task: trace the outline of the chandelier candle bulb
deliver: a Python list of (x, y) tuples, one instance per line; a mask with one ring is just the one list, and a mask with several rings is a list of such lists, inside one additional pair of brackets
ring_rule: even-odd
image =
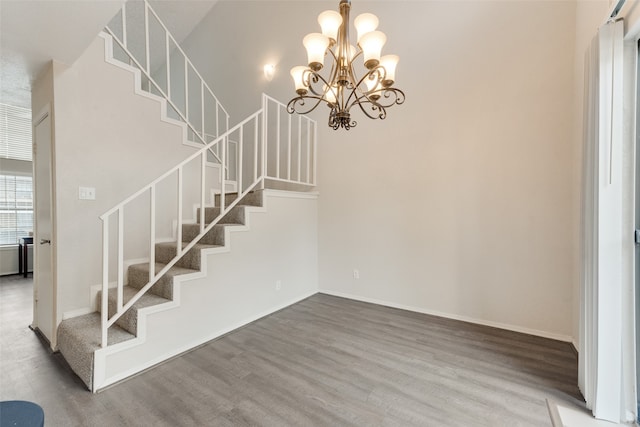
[[(351, 117), (351, 110), (355, 107), (367, 117), (371, 119), (386, 119), (387, 108), (405, 103), (405, 96), (402, 90), (392, 87), (395, 81), (395, 72), (398, 59), (397, 55), (387, 55), (381, 58), (382, 48), (386, 42), (385, 34), (376, 30), (379, 21), (375, 15), (368, 13), (360, 14), (354, 22), (357, 32), (358, 43), (354, 47), (349, 38), (351, 0), (339, 0), (339, 13), (331, 11), (324, 11), (317, 17), (323, 33), (312, 33), (304, 36), (303, 43), (307, 51), (308, 66), (294, 67), (291, 71), (297, 96), (290, 100), (287, 106), (287, 113), (308, 114), (322, 104), (329, 108), (328, 125), (335, 130), (342, 128), (348, 130), (358, 124)], [(355, 60), (362, 55), (365, 68), (356, 65)], [(333, 63), (324, 68), (325, 57)]]
[(303, 44), (307, 51), (309, 67), (316, 72), (323, 68), (324, 57), (327, 49), (329, 46), (330, 42), (329, 38), (322, 34), (318, 33), (311, 33), (303, 38)]
[(363, 53), (365, 68), (371, 69), (377, 66), (380, 62), (380, 57), (382, 48), (386, 42), (386, 35), (379, 31), (372, 31), (362, 36), (360, 43)]
[(304, 79), (304, 72), (309, 68), (305, 66), (296, 66), (291, 69), (290, 73), (294, 81), (296, 92), (297, 94), (302, 96), (307, 94), (308, 91), (305, 84)]
[(374, 14), (368, 13), (364, 13), (357, 16), (354, 21), (354, 25), (356, 29), (357, 33), (357, 41), (359, 45), (361, 40), (361, 39), (364, 34), (371, 32), (377, 29), (379, 22), (378, 18)]
[(328, 103), (331, 104), (336, 104), (336, 100), (337, 87), (331, 88), (325, 85), (324, 84), (325, 97)]
[(395, 55), (386, 55), (380, 58), (380, 65), (384, 68), (385, 72), (385, 76), (382, 82), (383, 86), (388, 87), (392, 85), (395, 81), (395, 73), (397, 64), (399, 61), (399, 56)]
[(318, 22), (322, 29), (322, 34), (329, 38), (331, 40), (331, 44), (333, 44), (337, 41), (338, 37), (338, 31), (343, 21), (342, 17), (337, 11), (328, 10), (321, 13), (318, 17)]

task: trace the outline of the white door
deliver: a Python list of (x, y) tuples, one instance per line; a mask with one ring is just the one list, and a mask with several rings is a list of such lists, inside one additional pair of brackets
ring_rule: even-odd
[(55, 328), (56, 323), (55, 312), (55, 278), (53, 268), (53, 257), (52, 184), (52, 146), (51, 119), (48, 111), (38, 117), (34, 123), (34, 174), (35, 210), (34, 261), (34, 325), (49, 341), (53, 349), (56, 345)]
[(636, 364), (638, 421), (640, 421), (640, 42), (639, 40), (638, 55), (638, 62), (637, 67), (638, 73), (636, 77), (636, 87), (637, 91), (636, 98), (636, 139), (635, 188), (635, 244), (635, 290), (636, 302), (635, 306), (636, 320)]

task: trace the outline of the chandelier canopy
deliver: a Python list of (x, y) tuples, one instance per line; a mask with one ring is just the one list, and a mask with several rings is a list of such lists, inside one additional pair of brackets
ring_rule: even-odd
[[(351, 119), (350, 109), (356, 105), (371, 119), (385, 119), (386, 109), (395, 104), (402, 104), (405, 99), (404, 92), (394, 87), (396, 66), (399, 60), (398, 55), (386, 55), (381, 57), (381, 50), (386, 41), (385, 33), (376, 30), (379, 21), (375, 15), (368, 13), (359, 14), (353, 22), (357, 32), (357, 48), (349, 42), (349, 16), (351, 0), (340, 0), (340, 13), (329, 10), (323, 12), (317, 17), (323, 33), (311, 33), (304, 37), (303, 44), (307, 51), (308, 65), (293, 67), (291, 73), (298, 96), (290, 100), (287, 106), (288, 113), (306, 114), (316, 109), (319, 104), (326, 104), (330, 109), (328, 125), (334, 129), (344, 128), (348, 130), (358, 123)], [(326, 77), (320, 74), (324, 68), (324, 59), (327, 55), (332, 58), (331, 68)], [(362, 67), (356, 60), (362, 55)], [(358, 66), (362, 77), (358, 77)]]

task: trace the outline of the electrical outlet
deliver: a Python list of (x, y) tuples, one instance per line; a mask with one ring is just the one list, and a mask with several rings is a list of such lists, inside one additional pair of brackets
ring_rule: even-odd
[(277, 280), (276, 283), (275, 287), (276, 291), (277, 291), (281, 290), (282, 284), (281, 280)]
[(353, 278), (355, 279), (359, 279), (360, 277), (359, 271), (358, 269), (354, 269), (353, 272)]

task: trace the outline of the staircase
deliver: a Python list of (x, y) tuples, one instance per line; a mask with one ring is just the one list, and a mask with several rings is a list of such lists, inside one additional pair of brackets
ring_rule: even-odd
[[(296, 188), (312, 188), (315, 184), (315, 122), (305, 117), (294, 120), (286, 114), (284, 105), (265, 95), (261, 109), (232, 128), (228, 126), (229, 118), (213, 93), (149, 5), (145, 2), (128, 2), (105, 30), (107, 62), (119, 61), (119, 67), (128, 67), (135, 76), (138, 91), (161, 102), (164, 119), (174, 120), (185, 127), (186, 142), (194, 147), (194, 153), (102, 215), (103, 229), (103, 282), (97, 296), (97, 311), (61, 321), (57, 333), (58, 348), (70, 366), (91, 391), (95, 391), (163, 360), (168, 353), (154, 353), (153, 346), (164, 338), (146, 335), (148, 315), (178, 308), (180, 304), (180, 283), (215, 276), (216, 271), (207, 271), (206, 260), (209, 255), (230, 251), (230, 231), (246, 229), (250, 211), (264, 211), (264, 188), (271, 183), (290, 185)], [(150, 47), (149, 30), (154, 25), (164, 28), (165, 58), (153, 57), (150, 52), (159, 51)], [(114, 369), (109, 360), (134, 353), (131, 349), (144, 344), (145, 348), (130, 367)], [(134, 48), (135, 41), (127, 37), (127, 28), (131, 28), (133, 20), (145, 30), (129, 33), (143, 34), (144, 49)], [(181, 94), (171, 71), (178, 56), (185, 71)], [(160, 221), (174, 223), (174, 233), (169, 236), (158, 235), (156, 223)], [(140, 218), (147, 218), (147, 225), (139, 228)], [(199, 94), (190, 96), (195, 85)], [(188, 218), (191, 209), (194, 217)]]
[[(163, 304), (170, 308), (174, 298), (174, 285), (178, 282), (202, 273), (203, 257), (220, 249), (229, 249), (226, 238), (228, 229), (244, 224), (249, 206), (262, 207), (262, 191), (257, 191), (248, 194), (217, 224), (173, 266), (128, 310), (115, 323), (108, 331), (108, 345), (122, 344), (139, 336), (139, 317), (144, 310), (154, 307), (159, 310)], [(79, 376), (89, 389), (93, 390), (93, 377), (94, 353), (101, 348), (101, 318), (100, 311), (63, 321), (58, 328), (58, 348), (74, 372)], [(149, 263), (140, 263), (128, 266), (128, 284), (122, 288), (124, 301), (130, 301), (139, 290), (148, 283), (149, 273)], [(155, 270), (160, 272), (175, 255), (176, 247), (174, 243), (157, 243), (156, 248)], [(198, 234), (199, 224), (182, 224), (185, 247), (190, 242), (194, 233)], [(117, 293), (115, 288), (109, 288), (107, 300), (109, 316), (113, 316), (117, 306)], [(219, 215), (220, 208), (205, 208), (205, 220), (209, 223)], [(232, 202), (238, 194), (227, 194), (228, 202)], [(102, 300), (101, 291), (97, 299)]]

